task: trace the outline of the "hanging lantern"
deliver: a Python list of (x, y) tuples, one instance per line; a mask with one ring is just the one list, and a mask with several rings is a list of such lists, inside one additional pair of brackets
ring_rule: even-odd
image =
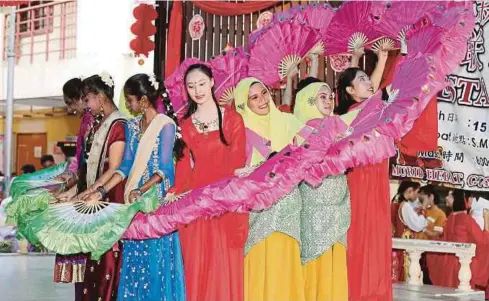
[(198, 40), (203, 36), (205, 28), (205, 24), (203, 19), (201, 15), (197, 14), (195, 15), (194, 15), (189, 23), (189, 33), (193, 41), (194, 40)]
[(257, 29), (260, 29), (265, 26), (271, 23), (273, 16), (272, 12), (268, 11), (264, 11), (266, 12), (261, 13), (258, 18), (256, 23)]
[(153, 24), (153, 20), (154, 20), (159, 16), (153, 5), (145, 4), (141, 4), (134, 9), (133, 14), (137, 21), (131, 26), (131, 32), (136, 36), (130, 43), (130, 48), (134, 51), (136, 56), (141, 54), (148, 57), (150, 51), (154, 50), (155, 46), (154, 42), (149, 38), (156, 33), (156, 28)]

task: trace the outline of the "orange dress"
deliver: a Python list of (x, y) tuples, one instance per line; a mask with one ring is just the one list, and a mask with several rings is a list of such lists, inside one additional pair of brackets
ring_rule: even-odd
[[(207, 219), (199, 219), (184, 227), (179, 229), (185, 273), (187, 301), (215, 301), (226, 300), (239, 301), (244, 299), (244, 248), (248, 233), (248, 214), (231, 212), (217, 218)], [(175, 187), (171, 190), (179, 193), (201, 187), (224, 178), (234, 175), (235, 170), (245, 165), (245, 127), (241, 116), (233, 110), (227, 109), (223, 115), (223, 126), (224, 134), (229, 146), (224, 145), (219, 138), (219, 131), (213, 131), (206, 134), (198, 132), (190, 118), (183, 120), (181, 124), (183, 138), (187, 146), (184, 153), (184, 158), (177, 162)]]

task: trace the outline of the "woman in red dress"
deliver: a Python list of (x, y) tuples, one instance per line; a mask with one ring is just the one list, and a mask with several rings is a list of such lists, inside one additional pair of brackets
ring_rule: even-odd
[[(125, 182), (121, 182), (107, 193), (103, 188), (104, 184), (111, 178), (121, 163), (125, 144), (125, 118), (118, 110), (113, 102), (114, 84), (112, 78), (107, 74), (91, 76), (83, 81), (83, 91), (84, 99), (91, 113), (95, 118), (94, 124), (87, 137), (85, 152), (86, 176), (87, 189), (77, 197), (88, 202), (103, 199), (109, 202), (124, 203), (124, 188)], [(111, 301), (117, 299), (117, 293), (121, 263), (119, 244), (118, 242), (112, 249), (108, 251), (97, 261), (87, 260), (84, 278), (84, 283), (82, 299), (88, 301)]]
[[(390, 199), (388, 163), (385, 159), (382, 163), (355, 168), (347, 173), (351, 202), (351, 224), (347, 234), (347, 259), (349, 294), (349, 299), (353, 301), (392, 301), (391, 262), (392, 240), (390, 213)], [(338, 105), (335, 110), (336, 115), (343, 115), (342, 119), (349, 125), (353, 121), (360, 111), (359, 107), (361, 103), (370, 97), (378, 90), (387, 58), (388, 52), (383, 49), (377, 53), (378, 63), (371, 77), (358, 67), (351, 67), (347, 69), (340, 75), (337, 88), (338, 98)], [(356, 50), (352, 59), (352, 66), (358, 65), (359, 58), (363, 55), (363, 50)]]
[[(183, 139), (186, 144), (183, 158), (177, 163), (175, 186), (171, 191), (176, 193), (180, 193), (201, 187), (224, 178), (233, 176), (236, 169), (242, 168), (245, 164), (245, 128), (241, 116), (232, 109), (219, 108), (213, 92), (214, 82), (210, 68), (201, 64), (196, 64), (189, 67), (185, 75), (185, 84), (189, 99), (188, 110), (181, 123)], [(248, 232), (248, 214), (238, 213), (228, 213), (214, 219), (200, 219), (179, 230), (183, 256), (186, 282), (187, 300), (192, 301), (238, 301), (244, 298), (243, 286), (244, 280), (244, 248)]]
[[(469, 243), (476, 244), (476, 252), (475, 256), (472, 260), (470, 267), (472, 274), (471, 283), (472, 289), (486, 289), (489, 283), (489, 212), (484, 211), (484, 230), (482, 230), (475, 220), (467, 213), (468, 201), (463, 190), (455, 190), (452, 192), (453, 202), (453, 211), (448, 218), (444, 230), (442, 241)], [(458, 274), (460, 267), (459, 259), (453, 254), (433, 254), (427, 254), (427, 262), (431, 280), (434, 285), (457, 288), (459, 284)]]

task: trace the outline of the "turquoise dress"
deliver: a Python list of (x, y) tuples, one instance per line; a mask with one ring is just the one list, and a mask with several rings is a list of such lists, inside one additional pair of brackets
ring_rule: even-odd
[[(160, 238), (137, 241), (123, 240), (122, 267), (117, 300), (157, 300), (180, 301), (186, 300), (183, 263), (178, 232), (175, 232)], [(173, 150), (175, 135), (175, 125), (167, 124), (162, 129), (149, 160), (145, 171), (139, 183), (140, 186), (147, 181), (156, 173), (164, 179), (157, 187), (158, 196), (160, 200), (165, 196), (167, 189), (174, 184), (174, 173)], [(126, 133), (126, 144), (123, 161), (117, 172), (124, 178), (128, 176), (133, 164), (137, 150), (142, 135), (139, 124), (142, 117), (136, 117), (128, 122)]]

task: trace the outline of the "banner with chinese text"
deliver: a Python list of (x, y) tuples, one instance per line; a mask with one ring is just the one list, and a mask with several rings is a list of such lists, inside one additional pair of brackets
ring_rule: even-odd
[(446, 78), (452, 84), (441, 92), (438, 99), (438, 151), (418, 153), (418, 158), (407, 158), (401, 154), (391, 159), (390, 170), (391, 178), (409, 178), (454, 186), (468, 190), (489, 191), (489, 95), (486, 83), (489, 83), (489, 48), (489, 18), (489, 1), (476, 1), (473, 6), (476, 13), (476, 24), (473, 32), (468, 42), (468, 49), (465, 57), (456, 71)]

